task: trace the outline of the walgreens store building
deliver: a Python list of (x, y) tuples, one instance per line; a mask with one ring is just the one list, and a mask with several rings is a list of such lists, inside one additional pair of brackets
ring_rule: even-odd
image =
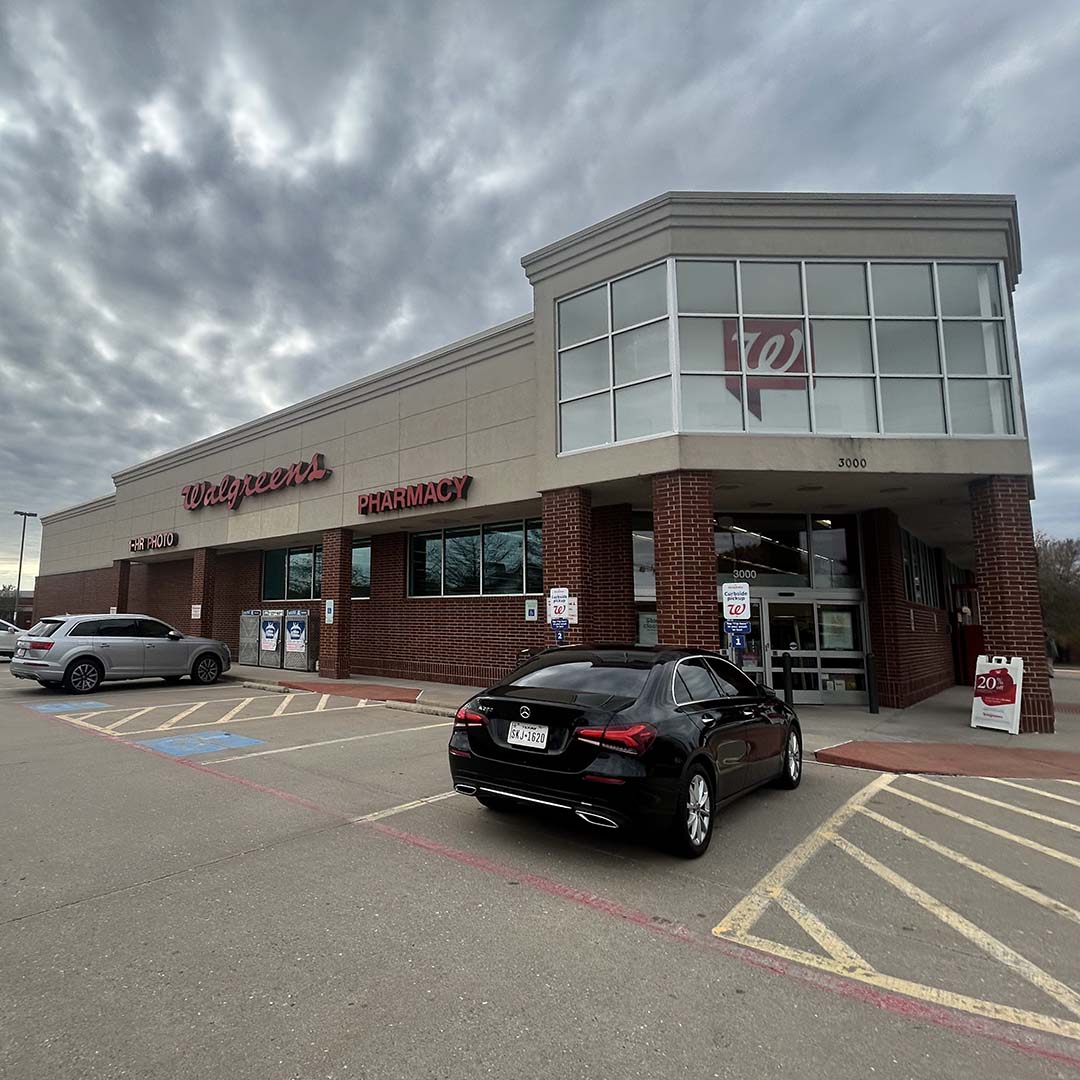
[(1053, 715), (1043, 646), (1029, 503), (1033, 489), (1011, 300), (1021, 266), (1015, 199), (1007, 196), (820, 195), (668, 193), (535, 252), (521, 260), (535, 296), (533, 313), (224, 433), (116, 473), (114, 494), (45, 517), (35, 612), (138, 610), (238, 647), (242, 611), (308, 608), (317, 623), (319, 672), (487, 683), (510, 669), (520, 649), (553, 643), (541, 598), (562, 587), (579, 602), (568, 640), (722, 644), (719, 583), (749, 581), (753, 619), (743, 663), (765, 682), (778, 683), (782, 653), (793, 655), (797, 702), (866, 702), (867, 653), (874, 652), (881, 704), (904, 707), (968, 677), (979, 650), (1025, 657), (1023, 727), (1052, 731)]

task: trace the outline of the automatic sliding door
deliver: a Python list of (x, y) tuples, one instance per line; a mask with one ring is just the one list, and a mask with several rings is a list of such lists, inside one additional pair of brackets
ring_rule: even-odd
[(783, 655), (790, 652), (792, 660), (792, 680), (794, 699), (797, 703), (817, 703), (821, 701), (816, 617), (813, 603), (767, 601), (766, 605), (769, 634), (771, 673), (771, 685), (779, 690), (783, 689)]

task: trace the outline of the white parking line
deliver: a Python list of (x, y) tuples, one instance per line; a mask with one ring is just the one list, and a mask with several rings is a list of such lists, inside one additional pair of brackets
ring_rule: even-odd
[(243, 700), (222, 716), (216, 723), (225, 724), (235, 716), (254, 700), (254, 696)]
[(206, 763), (215, 765), (250, 758), (262, 757), (344, 743), (390, 735), (421, 731), (452, 726), (452, 720), (424, 725), (392, 729), (378, 732), (361, 734), (286, 747), (282, 747), (213, 759)]
[(286, 710), (290, 702), (295, 697), (300, 695), (284, 695), (282, 700), (274, 711), (270, 716), (277, 717), (282, 715)]
[(961, 788), (934, 780), (922, 775), (911, 774), (910, 779), (961, 795), (971, 799), (1069, 830), (1080, 833), (1080, 825), (1057, 818), (1035, 812), (1013, 804), (998, 800)]
[[(147, 706), (130, 713), (122, 717), (113, 723), (102, 729), (107, 732), (112, 732), (121, 725), (137, 718), (153, 710), (156, 706)], [(95, 714), (86, 714), (89, 715), (97, 715)]]
[(330, 695), (328, 694), (322, 694), (319, 701), (316, 706), (314, 711), (321, 711), (325, 710), (327, 702), (329, 701)]
[(175, 715), (154, 730), (166, 730), (172, 727), (210, 702), (205, 701), (197, 703)]
[(1075, 806), (1080, 806), (1080, 800), (1072, 799), (1058, 794), (1027, 785), (1018, 783), (1007, 779), (988, 777), (984, 778), (990, 782), (1003, 785)]
[(401, 804), (352, 819), (353, 824), (375, 821), (455, 796), (456, 791), (449, 791)]

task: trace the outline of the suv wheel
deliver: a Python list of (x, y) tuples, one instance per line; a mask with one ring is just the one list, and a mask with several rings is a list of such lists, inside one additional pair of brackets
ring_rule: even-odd
[(205, 654), (197, 659), (193, 668), (192, 675), (193, 682), (203, 685), (211, 685), (217, 681), (221, 672), (221, 664), (217, 657), (209, 654)]
[(66, 671), (63, 684), (68, 693), (85, 694), (94, 692), (100, 685), (103, 677), (103, 669), (98, 661), (88, 658), (83, 658), (72, 663)]

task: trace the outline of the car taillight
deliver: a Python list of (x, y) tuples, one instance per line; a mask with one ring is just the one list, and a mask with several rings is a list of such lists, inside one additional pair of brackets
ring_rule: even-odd
[(465, 728), (469, 726), (482, 726), (486, 723), (486, 719), (483, 714), (463, 706), (456, 712), (454, 727), (456, 729)]
[(28, 648), (32, 650), (42, 651), (44, 652), (50, 650), (55, 643), (51, 641), (46, 640), (42, 641), (30, 641), (28, 644)]
[(642, 722), (629, 724), (610, 725), (605, 728), (582, 728), (577, 733), (577, 739), (607, 749), (629, 754), (638, 755), (643, 754), (655, 739), (657, 731), (652, 725)]

